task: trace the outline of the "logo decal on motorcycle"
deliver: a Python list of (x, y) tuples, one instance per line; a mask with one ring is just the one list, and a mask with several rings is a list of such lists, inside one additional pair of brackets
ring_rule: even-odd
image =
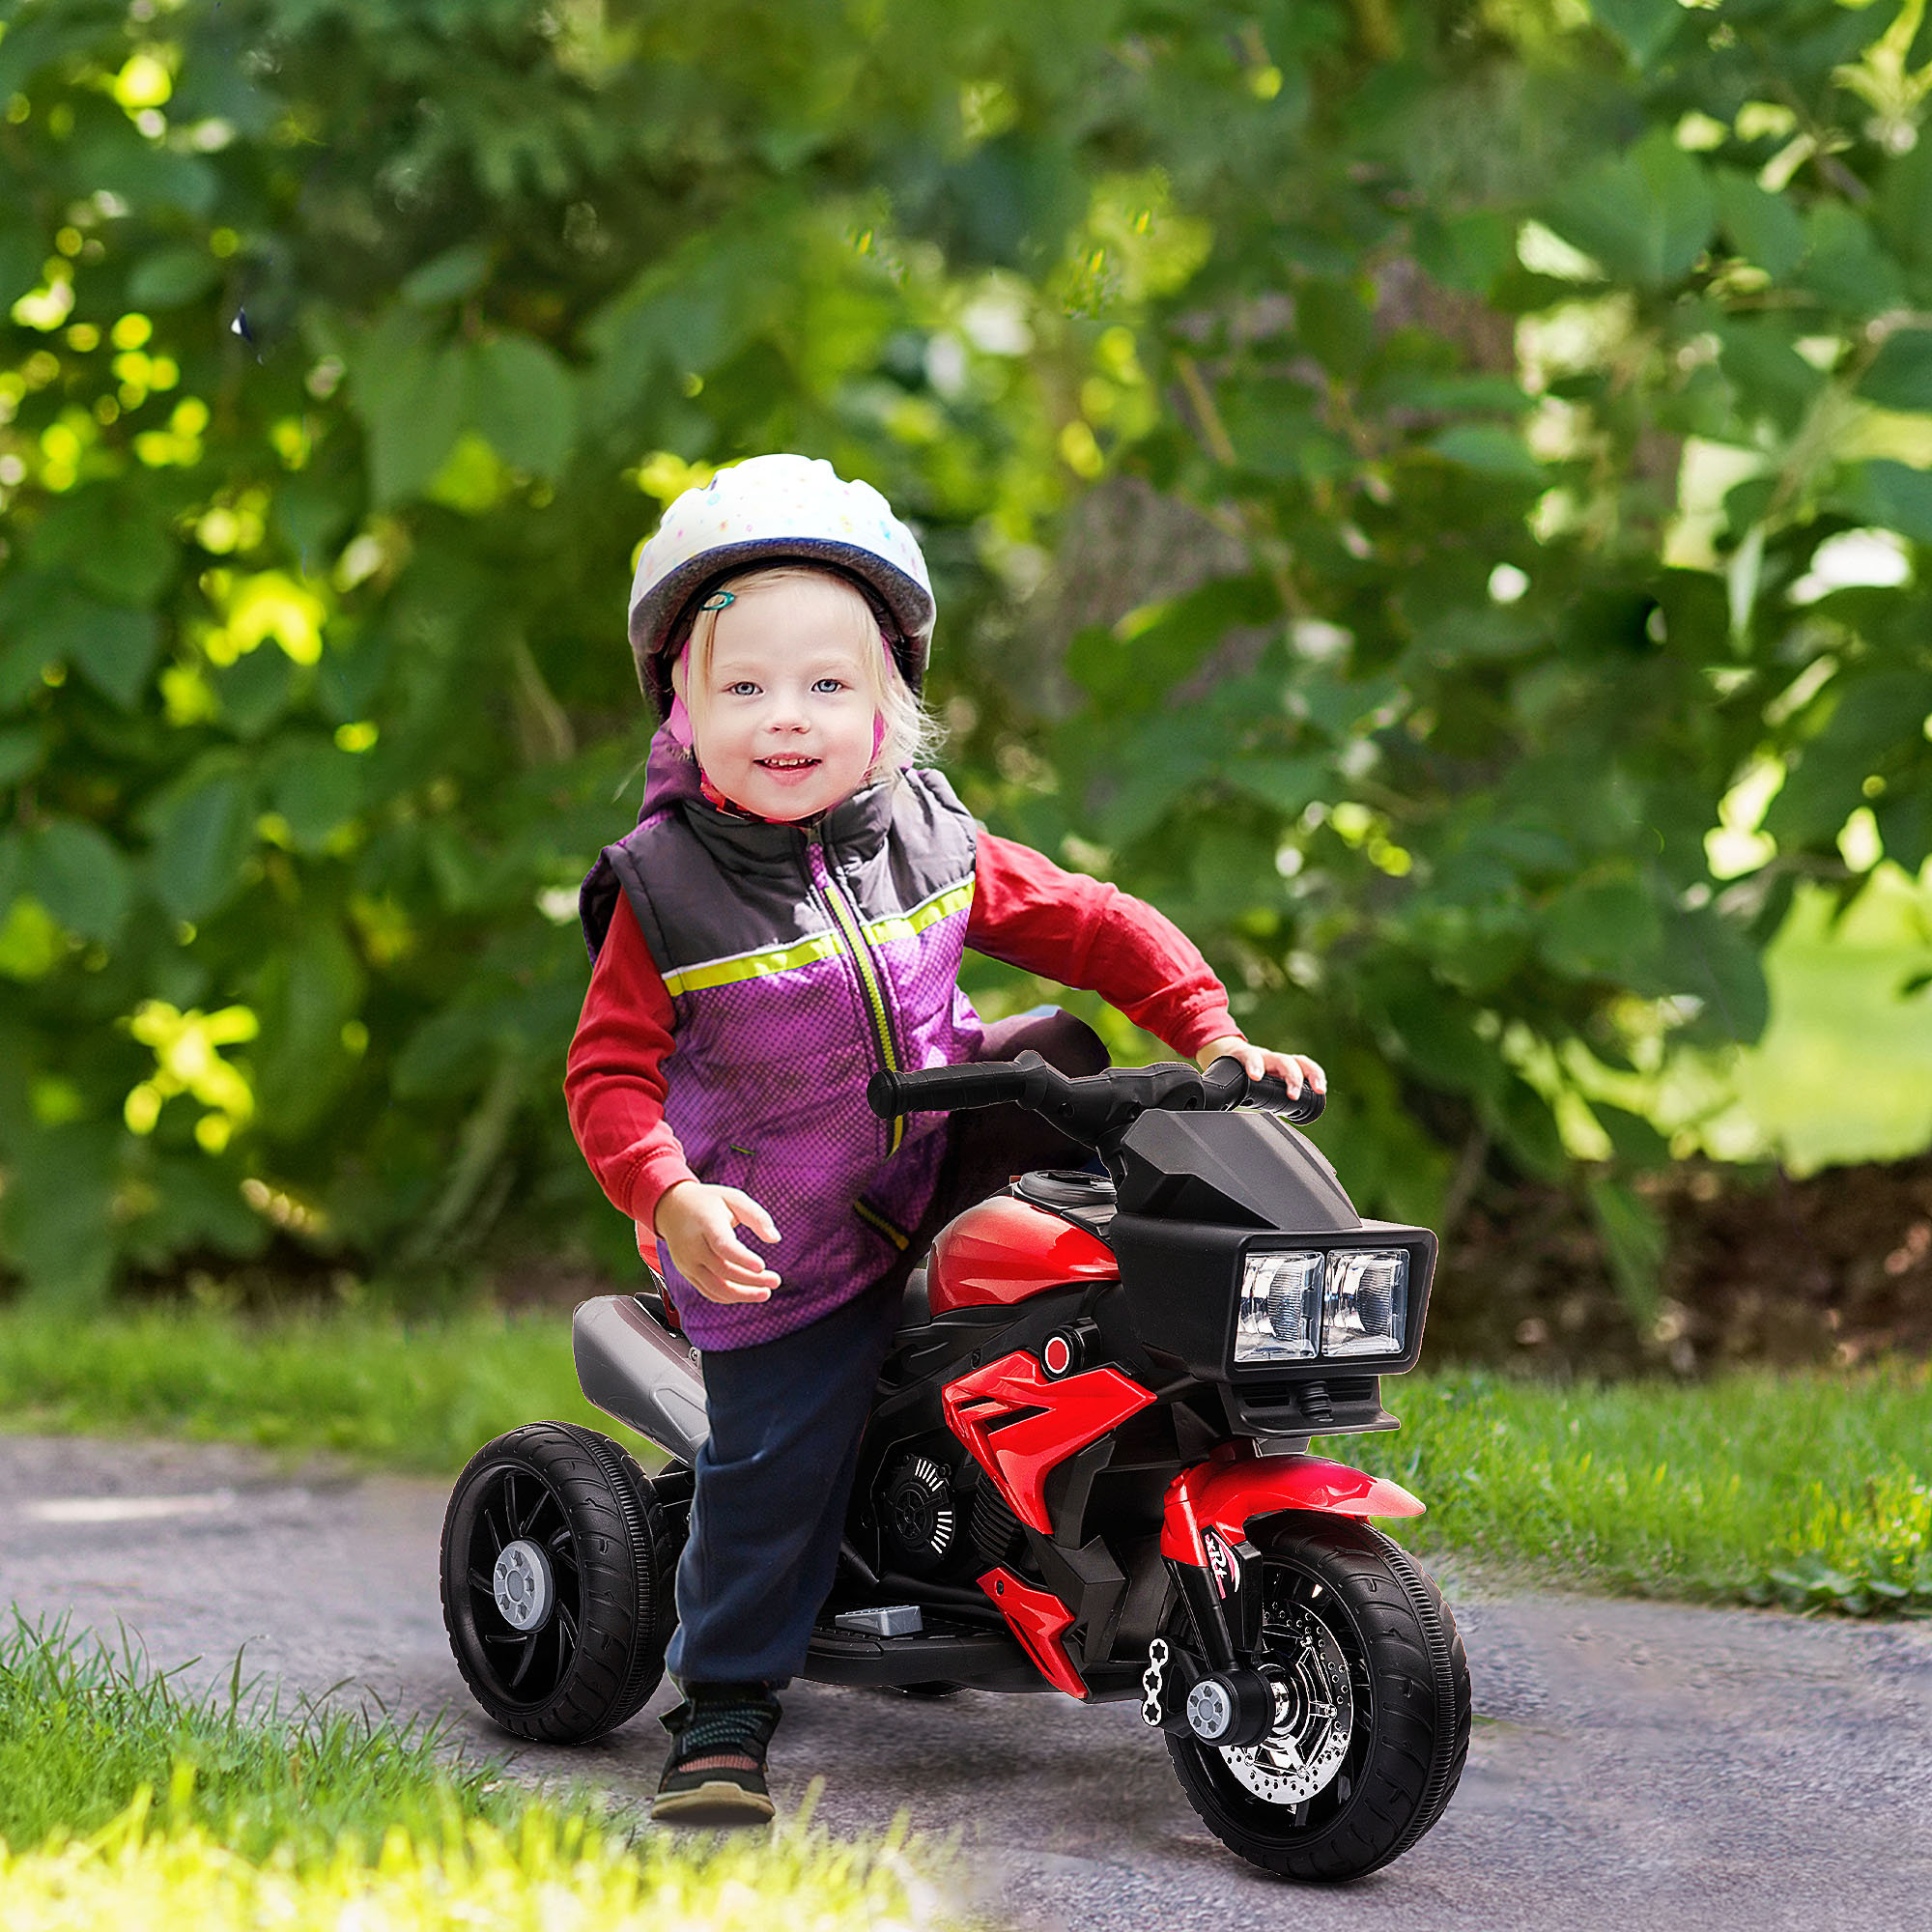
[(1151, 1393), (1117, 1370), (1104, 1367), (1059, 1380), (1047, 1380), (1033, 1354), (1017, 1350), (944, 1386), (942, 1401), (948, 1426), (974, 1457), (1021, 1521), (1045, 1535), (1053, 1529), (1043, 1497), (1044, 1483), (1051, 1470), (1155, 1399)]

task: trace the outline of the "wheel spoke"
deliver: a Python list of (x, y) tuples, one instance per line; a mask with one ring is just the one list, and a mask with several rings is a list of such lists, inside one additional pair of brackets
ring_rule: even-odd
[(468, 1580), (470, 1588), (478, 1593), (489, 1597), (494, 1603), (495, 1589), (493, 1579), (472, 1566), (468, 1573)]
[(547, 1489), (541, 1488), (527, 1515), (519, 1527), (517, 1532), (520, 1537), (528, 1537), (534, 1525), (552, 1499)]
[(556, 1609), (558, 1626), (564, 1639), (562, 1662), (567, 1662), (568, 1656), (574, 1653), (577, 1647), (579, 1634), (577, 1619), (568, 1606), (559, 1601)]
[(519, 1533), (517, 1526), (518, 1510), (515, 1472), (505, 1470), (502, 1487), (503, 1511), (507, 1541), (514, 1540)]
[(515, 1671), (508, 1682), (508, 1688), (513, 1690), (521, 1685), (538, 1647), (536, 1634), (531, 1634), (523, 1639), (525, 1647)]

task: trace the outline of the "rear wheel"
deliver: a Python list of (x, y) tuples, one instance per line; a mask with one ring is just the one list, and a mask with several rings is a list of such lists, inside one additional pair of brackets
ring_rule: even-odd
[(577, 1743), (603, 1734), (636, 1715), (659, 1684), (673, 1620), (672, 1582), (680, 1543), (635, 1460), (610, 1438), (575, 1425), (541, 1421), (508, 1433), (479, 1451), (457, 1481), (446, 1514), (440, 1553), (443, 1618), (457, 1664), (480, 1705), (497, 1723), (519, 1737), (548, 1743)]
[(1169, 1754), (1191, 1804), (1214, 1834), (1244, 1859), (1277, 1875), (1317, 1882), (1345, 1881), (1371, 1872), (1406, 1851), (1436, 1822), (1456, 1788), (1467, 1753), (1471, 1718), (1469, 1676), (1461, 1637), (1434, 1581), (1390, 1539), (1353, 1520), (1295, 1516), (1256, 1526), (1264, 1605), (1261, 1645), (1252, 1662), (1275, 1682), (1278, 1718), (1270, 1736), (1251, 1747), (1222, 1748), (1169, 1732)]

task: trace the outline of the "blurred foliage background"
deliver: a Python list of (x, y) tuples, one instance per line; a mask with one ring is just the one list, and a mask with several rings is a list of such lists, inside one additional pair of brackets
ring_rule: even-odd
[[(1205, 945), (1253, 1037), (1320, 1053), (1337, 1095), (1320, 1136), (1366, 1208), (1440, 1222), (1496, 1179), (1566, 1190), (1587, 1208), (1634, 1306), (1651, 1293), (1663, 1233), (1644, 1179), (1689, 1152), (1831, 1158), (1820, 1116), (1873, 1122), (1891, 1154), (1931, 1138), (1932, 606), (1932, 29), (1924, 0), (7, 0), (0, 69), (0, 1247), (31, 1298), (79, 1308), (134, 1276), (247, 1259), (432, 1274), (512, 1249), (633, 1269), (635, 1251), (570, 1143), (558, 1078), (588, 970), (573, 909), (580, 875), (635, 813), (649, 725), (621, 633), (628, 562), (666, 501), (724, 460), (798, 448), (875, 482), (921, 529), (940, 588), (934, 700), (952, 729), (947, 768), (986, 823), (1157, 901)], [(1033, 1003), (1038, 986), (986, 967), (970, 983), (990, 1011)], [(1767, 1043), (1767, 957), (1790, 996)], [(1119, 1058), (1153, 1045), (1104, 1014)]]

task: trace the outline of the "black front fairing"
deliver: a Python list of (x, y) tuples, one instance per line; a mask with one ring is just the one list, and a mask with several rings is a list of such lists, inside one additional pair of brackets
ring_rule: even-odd
[[(1127, 1131), (1108, 1160), (1118, 1187), (1118, 1208), (1105, 1234), (1121, 1264), (1122, 1295), (1142, 1348), (1176, 1370), (1227, 1389), (1231, 1424), (1243, 1433), (1264, 1435), (1334, 1434), (1395, 1426), (1379, 1405), (1379, 1377), (1411, 1369), (1418, 1357), (1436, 1256), (1436, 1239), (1429, 1230), (1363, 1219), (1326, 1159), (1300, 1132), (1273, 1113), (1243, 1111), (1147, 1111)], [(1409, 1255), (1409, 1312), (1406, 1344), (1400, 1354), (1236, 1365), (1233, 1352), (1236, 1309), (1245, 1256), (1266, 1249), (1404, 1248)]]

